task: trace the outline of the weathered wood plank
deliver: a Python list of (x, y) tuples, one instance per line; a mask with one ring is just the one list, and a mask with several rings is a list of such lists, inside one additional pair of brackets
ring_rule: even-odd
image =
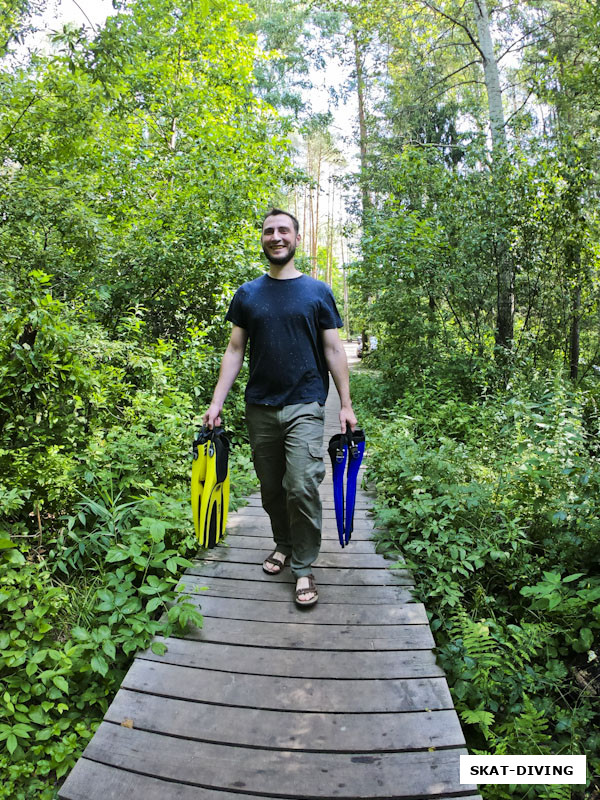
[(300, 654), (285, 649), (204, 642), (199, 647), (197, 642), (183, 639), (156, 637), (167, 645), (168, 651), (161, 656), (155, 654), (149, 649), (141, 653), (138, 658), (202, 669), (207, 669), (270, 676), (346, 679), (350, 672), (355, 679), (379, 679), (429, 677), (444, 677), (443, 671), (436, 663), (434, 654), (430, 650), (400, 651), (377, 651), (353, 652), (350, 660), (347, 652), (313, 650), (308, 654)]
[[(377, 586), (414, 585), (414, 581), (408, 570), (372, 569), (366, 570), (351, 568), (339, 568), (335, 569), (314, 567), (313, 573), (317, 584), (324, 595), (326, 591), (324, 587), (328, 585)], [(194, 575), (239, 579), (251, 581), (265, 580), (290, 583), (292, 579), (288, 568), (278, 575), (266, 576), (261, 566), (250, 566), (241, 564), (221, 562), (208, 562), (204, 563), (194, 563), (193, 567), (188, 570), (189, 574)]]
[[(169, 781), (113, 767), (83, 758), (76, 765), (63, 788), (59, 791), (59, 797), (63, 800), (126, 800), (266, 800), (264, 795), (224, 791)], [(481, 800), (481, 796), (467, 795), (455, 795), (451, 798), (436, 796), (434, 800)], [(280, 795), (268, 795), (273, 800), (286, 800)]]
[[(456, 791), (458, 784), (459, 756), (467, 752), (462, 749), (438, 750), (431, 752), (363, 754), (341, 754), (297, 752), (243, 748), (178, 739), (103, 722), (86, 749), (86, 758), (124, 768), (134, 765), (140, 773), (193, 785), (252, 793), (265, 796), (278, 795), (285, 786), (285, 796), (303, 798), (374, 798), (437, 796)], [(475, 786), (464, 786), (464, 791), (473, 793)]]
[[(264, 795), (243, 794), (178, 783), (174, 780), (165, 780), (93, 761), (84, 757), (77, 762), (59, 793), (60, 800), (137, 800), (265, 800)], [(285, 800), (280, 797), (272, 795), (273, 800)], [(135, 769), (135, 761), (129, 767)]]
[[(193, 628), (187, 633), (188, 638), (195, 640), (302, 650), (329, 650), (352, 651), (383, 650), (428, 650), (435, 646), (429, 625), (348, 626), (290, 623), (262, 623), (205, 617), (202, 629)], [(310, 613), (310, 608), (298, 613)]]
[(197, 702), (211, 702), (218, 697), (219, 705), (292, 711), (334, 713), (381, 713), (452, 709), (453, 705), (445, 678), (427, 678), (376, 680), (302, 678), (222, 672), (216, 670), (204, 671), (188, 667), (136, 659), (123, 680), (122, 688)]
[[(291, 591), (290, 582), (274, 582), (267, 579), (260, 581), (237, 580), (224, 578), (195, 576), (185, 574), (181, 580), (181, 584), (187, 587), (188, 591), (195, 592), (201, 597), (205, 595), (246, 599), (271, 600), (289, 600)], [(325, 593), (320, 598), (320, 605), (353, 603), (382, 605), (408, 603), (414, 602), (410, 586), (335, 586), (329, 585)]]
[[(382, 555), (373, 553), (367, 554), (360, 554), (354, 553), (349, 549), (342, 550), (338, 552), (321, 552), (314, 563), (316, 567), (327, 568), (386, 569), (388, 564)], [(261, 566), (266, 554), (253, 550), (243, 549), (231, 546), (227, 547), (218, 546), (203, 555), (203, 561), (210, 562), (217, 561), (231, 563), (238, 563)]]
[[(268, 517), (262, 507), (249, 505), (241, 507), (236, 513), (236, 516), (240, 518), (263, 518), (268, 522)], [(333, 508), (323, 508), (323, 519), (335, 520), (336, 518), (335, 512)], [(355, 514), (355, 523), (367, 521), (366, 515), (362, 514)]]
[(426, 625), (428, 621), (424, 606), (419, 603), (415, 603), (392, 606), (378, 606), (357, 604), (317, 604), (309, 614), (300, 614), (292, 598), (285, 601), (242, 600), (235, 598), (229, 598), (193, 595), (192, 601), (200, 607), (203, 615), (214, 618), (223, 618), (261, 622), (294, 623), (298, 624), (349, 625), (359, 626), (368, 625)]
[(363, 714), (329, 713), (309, 713), (302, 711), (277, 711), (196, 703), (121, 689), (116, 696), (106, 715), (106, 720), (118, 724), (131, 719), (134, 728), (186, 738), (225, 744), (259, 747), (266, 749), (303, 750), (335, 752), (397, 752), (423, 750), (433, 747), (464, 747), (464, 738), (455, 713), (447, 710), (396, 714), (367, 713)]
[[(370, 510), (373, 505), (373, 501), (357, 493), (355, 505), (355, 511), (357, 516), (357, 512)], [(320, 491), (320, 495), (322, 503), (322, 507), (332, 511), (335, 507), (332, 492)], [(258, 507), (262, 508), (262, 504), (260, 496), (253, 495), (255, 496), (248, 498), (248, 503), (240, 507), (240, 509), (250, 507)]]
[[(227, 520), (227, 528), (228, 531), (238, 528), (261, 530), (268, 534), (271, 530), (269, 518), (265, 514), (262, 516), (258, 514), (244, 516), (238, 511)], [(369, 538), (368, 533), (372, 532), (376, 526), (375, 519), (363, 517), (356, 517), (354, 521), (354, 530), (352, 536), (354, 538)], [(336, 532), (336, 522), (334, 517), (323, 519), (322, 531)]]
[[(238, 532), (229, 532), (220, 546), (229, 546), (230, 548), (251, 549), (258, 550), (263, 552), (263, 558), (274, 549), (274, 543), (271, 535), (255, 536), (246, 535), (242, 533), (243, 529)], [(357, 540), (351, 542), (347, 552), (366, 554), (375, 552), (375, 543), (370, 540)], [(322, 539), (321, 552), (336, 553), (343, 552), (337, 539)]]

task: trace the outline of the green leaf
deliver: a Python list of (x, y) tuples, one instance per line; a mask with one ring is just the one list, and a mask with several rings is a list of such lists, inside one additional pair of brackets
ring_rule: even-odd
[(67, 680), (62, 676), (58, 675), (53, 677), (52, 681), (56, 687), (66, 694), (70, 693), (69, 692), (69, 686)]
[(26, 562), (25, 556), (18, 550), (12, 549), (7, 552), (6, 556), (6, 560), (11, 564), (18, 566), (23, 566)]
[(562, 582), (565, 583), (571, 582), (585, 575), (585, 573), (577, 573), (570, 575), (562, 579)]
[(116, 648), (113, 642), (109, 640), (104, 640), (102, 646), (104, 653), (113, 661), (116, 657)]
[(16, 545), (8, 538), (0, 538), (0, 550), (14, 548)]
[(94, 671), (100, 673), (104, 678), (108, 671), (108, 664), (104, 658), (101, 654), (97, 654), (92, 657), (91, 662), (91, 666)]
[(151, 644), (151, 649), (153, 653), (160, 656), (164, 655), (167, 651), (167, 645), (163, 642), (156, 641)]
[(113, 548), (108, 551), (105, 557), (106, 562), (110, 563), (114, 563), (126, 560), (129, 556), (128, 552), (122, 548)]

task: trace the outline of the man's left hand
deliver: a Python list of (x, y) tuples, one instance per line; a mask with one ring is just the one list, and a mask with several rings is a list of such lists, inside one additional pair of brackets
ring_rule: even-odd
[(347, 429), (348, 425), (353, 432), (357, 425), (357, 419), (351, 406), (347, 407), (343, 406), (340, 411), (339, 418), (340, 419), (341, 431), (342, 433), (346, 433)]

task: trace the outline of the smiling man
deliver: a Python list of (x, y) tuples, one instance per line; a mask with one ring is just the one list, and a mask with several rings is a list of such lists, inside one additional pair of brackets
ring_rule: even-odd
[(273, 208), (263, 218), (261, 244), (269, 265), (268, 273), (241, 286), (235, 294), (226, 317), (233, 325), (229, 343), (222, 360), (220, 375), (203, 422), (210, 427), (221, 424), (220, 416), (226, 397), (242, 367), (246, 345), (249, 340), (249, 379), (245, 391), (246, 419), (256, 472), (260, 482), (262, 503), (270, 518), (275, 548), (262, 564), (267, 574), (279, 574), (288, 562), (296, 581), (295, 602), (300, 606), (311, 606), (319, 599), (311, 568), (320, 550), (322, 516), (319, 487), (325, 473), (322, 452), (325, 402), (331, 373), (341, 400), (340, 421), (342, 433), (348, 425), (353, 430), (357, 423), (350, 400), (347, 360), (337, 329), (343, 325), (329, 286), (298, 271), (294, 264), (295, 251), (300, 240), (298, 220), (288, 212)]

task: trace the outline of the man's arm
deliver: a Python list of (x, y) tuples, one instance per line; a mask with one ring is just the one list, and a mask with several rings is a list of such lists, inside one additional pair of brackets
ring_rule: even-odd
[(227, 396), (242, 367), (248, 335), (245, 329), (234, 325), (231, 333), (230, 340), (222, 359), (219, 378), (213, 393), (211, 404), (203, 417), (203, 423), (211, 429), (222, 424), (220, 415)]
[(353, 410), (350, 397), (348, 364), (345, 351), (336, 328), (321, 331), (326, 362), (339, 394), (341, 403), (340, 418), (341, 431), (345, 434), (348, 424), (353, 431), (357, 424), (357, 420)]

